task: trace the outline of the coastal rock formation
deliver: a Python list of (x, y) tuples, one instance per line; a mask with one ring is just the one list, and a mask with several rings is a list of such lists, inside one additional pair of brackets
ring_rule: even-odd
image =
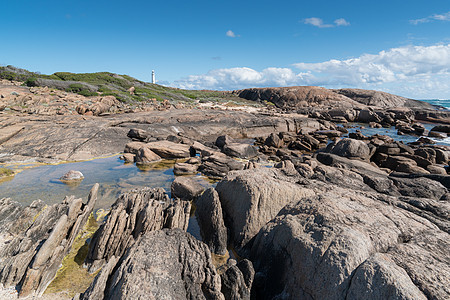
[(107, 218), (94, 235), (89, 246), (89, 251), (86, 260), (86, 264), (91, 272), (95, 272), (113, 257), (120, 258), (130, 246), (131, 247), (138, 238), (147, 232), (157, 230), (164, 228), (179, 228), (183, 230), (187, 230), (191, 205), (188, 201), (170, 200), (162, 188), (155, 189), (147, 188), (142, 189), (138, 189), (122, 194), (113, 205)]
[(290, 108), (290, 109), (302, 107), (346, 107), (351, 108), (364, 107), (361, 104), (347, 97), (334, 92), (325, 88), (312, 86), (295, 86), (297, 87), (263, 88), (254, 88), (235, 91), (238, 96), (250, 100), (265, 100), (274, 103), (277, 107), (284, 108)]
[(149, 149), (145, 147), (143, 147), (138, 150), (136, 156), (135, 154), (134, 161), (138, 164), (148, 164), (156, 161), (161, 160), (161, 157)]
[(178, 177), (171, 183), (171, 195), (173, 198), (177, 198), (182, 200), (189, 201), (200, 195), (204, 191), (204, 187), (202, 186), (191, 178), (187, 177)]
[(235, 260), (231, 259), (227, 262), (226, 270), (221, 275), (221, 280), (222, 286), (221, 290), (224, 295), (225, 299), (230, 300), (251, 300), (251, 289), (255, 273), (252, 263), (248, 259), (243, 259), (237, 264)]
[(243, 163), (233, 159), (222, 153), (217, 153), (210, 156), (204, 157), (202, 159), (202, 163), (199, 167), (198, 170), (204, 174), (211, 177), (223, 177), (227, 175), (230, 171), (235, 170), (241, 170), (245, 168)]
[[(9, 211), (19, 219), (11, 220), (13, 224), (21, 224), (16, 228), (10, 227), (6, 234), (2, 231), (3, 242), (0, 246), (0, 282), (4, 287), (15, 286), (21, 297), (34, 293), (41, 295), (54, 277), (65, 255), (69, 252), (76, 237), (87, 221), (94, 207), (97, 197), (98, 183), (92, 189), (86, 204), (73, 196), (65, 198), (62, 203), (43, 208), (41, 202), (34, 202), (29, 208), (21, 208), (4, 199), (0, 211)], [(3, 223), (3, 229), (7, 229)]]
[(445, 249), (449, 246), (449, 235), (428, 221), (406, 210), (393, 208), (387, 199), (382, 202), (377, 194), (357, 192), (334, 187), (319, 195), (292, 202), (288, 205), (258, 233), (252, 248), (252, 255), (256, 271), (260, 273), (261, 282), (255, 283), (255, 296), (263, 299), (299, 297), (323, 299), (343, 299), (351, 295), (359, 297), (367, 296), (371, 299), (376, 299), (380, 295), (395, 295), (407, 299), (423, 299), (427, 298), (444, 299), (450, 296), (448, 254)]
[(177, 175), (193, 175), (198, 173), (198, 168), (200, 164), (200, 161), (198, 161), (194, 163), (176, 163), (174, 166), (174, 174)]
[(224, 145), (223, 150), (224, 153), (232, 157), (243, 158), (251, 158), (256, 157), (258, 153), (255, 147), (251, 145), (247, 144), (231, 143)]
[(114, 267), (111, 266), (103, 269), (89, 288), (79, 299), (138, 299), (142, 298), (159, 299), (224, 299), (221, 289), (221, 280), (212, 262), (211, 253), (206, 245), (179, 229), (163, 229), (146, 233), (127, 251), (122, 260), (118, 261)]
[(185, 158), (190, 157), (190, 146), (184, 144), (180, 144), (168, 141), (158, 141), (156, 142), (146, 143), (145, 147), (157, 154), (163, 158), (173, 159), (176, 158)]
[(213, 188), (208, 188), (195, 202), (196, 208), (195, 213), (198, 221), (203, 242), (207, 244), (212, 253), (221, 255), (225, 255), (227, 251), (227, 229), (224, 224), (222, 210), (219, 197), (217, 191)]
[(279, 211), (289, 202), (301, 199), (314, 193), (311, 189), (305, 188), (290, 182), (281, 179), (285, 177), (281, 171), (274, 169), (258, 168), (231, 173), (218, 183), (216, 187), (225, 217), (225, 224), (230, 231), (230, 240), (236, 248), (241, 248), (253, 238), (258, 232), (262, 226), (278, 214)]
[(345, 96), (367, 106), (374, 106), (382, 108), (403, 107), (408, 107), (427, 108), (431, 109), (433, 106), (427, 103), (391, 94), (384, 92), (372, 90), (354, 89), (337, 89), (332, 91)]
[[(213, 142), (219, 134), (229, 134), (236, 138), (264, 136), (271, 132), (288, 131), (296, 131), (301, 127), (317, 123), (301, 115), (262, 115), (250, 113), (244, 111), (198, 110), (177, 109), (169, 111), (158, 111), (108, 115), (87, 117), (79, 115), (49, 115), (0, 113), (0, 147), (4, 156), (0, 157), (0, 161), (35, 159), (42, 161), (55, 160), (64, 160), (69, 161), (90, 159), (96, 157), (123, 152), (125, 146), (132, 141), (127, 135), (130, 129), (140, 129), (150, 134), (148, 138), (154, 141), (173, 135), (183, 134), (184, 136)], [(175, 155), (159, 153), (149, 148), (163, 158), (189, 157), (189, 146), (177, 143), (179, 150)], [(165, 149), (175, 146), (168, 141), (158, 141), (156, 145), (163, 145)], [(136, 154), (140, 147), (129, 153)]]
[(370, 150), (366, 143), (362, 141), (357, 140), (353, 139), (342, 139), (332, 148), (331, 153), (344, 157), (353, 158), (358, 158), (364, 160), (369, 158), (370, 154)]

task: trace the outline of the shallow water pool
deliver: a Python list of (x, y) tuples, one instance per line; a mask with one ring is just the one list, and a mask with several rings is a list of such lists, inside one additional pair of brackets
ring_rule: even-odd
[[(43, 165), (27, 168), (15, 175), (0, 182), (0, 198), (7, 197), (26, 205), (39, 198), (48, 204), (60, 203), (66, 195), (75, 195), (86, 200), (90, 190), (95, 183), (99, 183), (100, 185), (96, 209), (110, 207), (121, 193), (129, 189), (141, 187), (162, 187), (170, 194), (170, 186), (175, 177), (173, 173), (173, 166), (176, 160), (165, 160), (149, 165), (144, 168), (139, 168), (134, 164), (126, 164), (116, 156), (96, 159), (88, 161), (69, 163), (64, 163), (56, 165)], [(69, 185), (62, 182), (58, 179), (70, 170), (81, 171), (85, 178), (80, 184)], [(211, 185), (204, 176), (193, 176), (194, 179), (204, 186)], [(7, 166), (14, 169), (21, 166)]]

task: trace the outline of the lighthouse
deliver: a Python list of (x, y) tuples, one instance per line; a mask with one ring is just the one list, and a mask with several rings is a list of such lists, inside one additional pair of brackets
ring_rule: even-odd
[(155, 84), (156, 83), (155, 76), (155, 72), (156, 71), (152, 70), (152, 83)]

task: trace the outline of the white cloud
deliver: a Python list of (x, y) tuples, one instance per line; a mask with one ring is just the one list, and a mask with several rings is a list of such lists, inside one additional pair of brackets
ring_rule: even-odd
[(346, 60), (331, 60), (319, 63), (299, 63), (293, 65), (301, 70), (306, 70), (320, 74), (328, 74), (330, 78), (339, 78), (339, 81), (344, 84), (379, 83), (390, 82), (407, 78), (422, 74), (435, 74), (450, 73), (450, 44), (448, 45), (439, 45), (426, 47), (422, 46), (409, 46), (382, 51), (377, 54), (364, 54), (357, 58), (353, 58)]
[(340, 19), (337, 19), (333, 22), (337, 25), (335, 26), (348, 26), (351, 24), (343, 18), (338, 18)]
[(449, 12), (442, 14), (436, 14), (429, 16), (425, 18), (416, 19), (414, 20), (410, 20), (410, 24), (411, 23), (415, 25), (423, 23), (425, 23), (433, 21), (450, 21), (450, 10)]
[(343, 18), (336, 19), (334, 22), (334, 26), (333, 24), (327, 24), (320, 18), (314, 17), (310, 17), (312, 18), (307, 18), (303, 20), (303, 23), (306, 24), (314, 26), (320, 28), (329, 28), (337, 26), (348, 26), (351, 24)]
[(235, 34), (232, 30), (228, 30), (226, 33), (226, 36), (233, 38), (237, 37), (239, 36)]
[(321, 28), (326, 28), (333, 27), (333, 25), (329, 24), (324, 24), (323, 20), (319, 18), (313, 17), (312, 18), (308, 18), (304, 20), (304, 23), (307, 24), (315, 26)]
[(287, 68), (269, 68), (259, 71), (246, 67), (212, 70), (202, 75), (192, 75), (174, 82), (175, 86), (188, 89), (208, 89), (231, 90), (252, 87), (275, 86), (316, 85), (332, 88), (351, 87), (383, 90), (413, 98), (450, 98), (450, 44), (447, 45), (421, 46), (409, 46), (390, 49), (376, 54), (363, 54), (359, 57), (343, 60), (332, 60), (315, 63), (297, 63), (293, 65), (295, 69)]
[(201, 75), (191, 75), (185, 78), (175, 81), (174, 84), (177, 87), (187, 89), (208, 89), (231, 90), (244, 88), (254, 86), (291, 86), (303, 81), (303, 77), (309, 75), (301, 73), (297, 74), (290, 68), (267, 68), (259, 72), (253, 69), (245, 67), (237, 67), (239, 68), (218, 69), (209, 71), (208, 73)]

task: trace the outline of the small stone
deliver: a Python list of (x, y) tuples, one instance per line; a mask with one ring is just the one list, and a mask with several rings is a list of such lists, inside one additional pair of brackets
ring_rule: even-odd
[(62, 181), (80, 181), (84, 179), (84, 175), (79, 171), (71, 170), (68, 172), (59, 179)]
[(124, 153), (121, 157), (122, 161), (123, 159), (125, 163), (133, 163), (135, 159), (135, 155), (131, 153)]

